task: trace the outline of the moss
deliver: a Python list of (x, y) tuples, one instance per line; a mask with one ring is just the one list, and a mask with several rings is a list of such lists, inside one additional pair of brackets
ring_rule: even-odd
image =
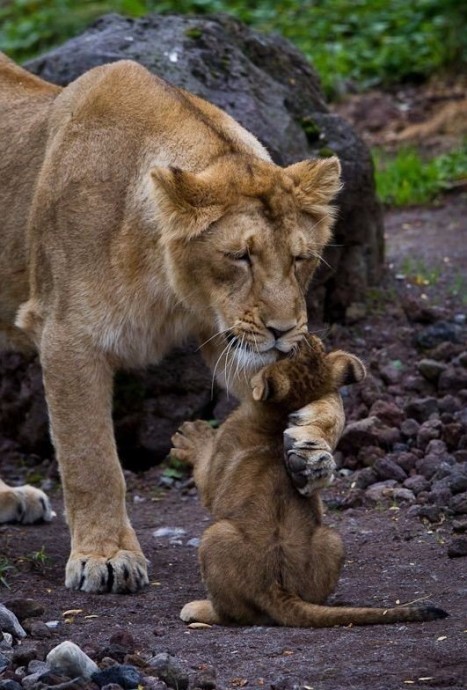
[(316, 143), (320, 138), (321, 132), (320, 128), (312, 118), (308, 116), (301, 118), (300, 125), (304, 132), (309, 143), (312, 144)]
[(198, 27), (190, 27), (184, 32), (186, 37), (193, 39), (198, 39), (202, 37), (203, 33), (202, 29)]
[(319, 149), (319, 156), (324, 158), (331, 157), (337, 154), (333, 151), (330, 147), (326, 146)]

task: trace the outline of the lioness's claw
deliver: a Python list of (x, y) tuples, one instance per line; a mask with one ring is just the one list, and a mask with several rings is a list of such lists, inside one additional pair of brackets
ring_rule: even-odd
[(330, 451), (323, 447), (325, 443), (321, 440), (298, 441), (289, 436), (286, 430), (284, 434), (285, 466), (294, 486), (303, 496), (309, 496), (316, 491), (327, 486), (333, 481), (336, 464)]
[(29, 485), (25, 485), (17, 487), (8, 487), (4, 485), (5, 489), (1, 491), (2, 497), (0, 508), (0, 523), (9, 522), (18, 522), (24, 524), (30, 524), (42, 521), (47, 522), (51, 521), (55, 514), (52, 510), (49, 499), (45, 493), (41, 490)]
[(93, 556), (76, 554), (71, 556), (67, 564), (65, 584), (67, 588), (93, 593), (134, 593), (148, 584), (147, 563), (143, 554), (119, 549), (112, 558), (105, 558), (97, 555)]

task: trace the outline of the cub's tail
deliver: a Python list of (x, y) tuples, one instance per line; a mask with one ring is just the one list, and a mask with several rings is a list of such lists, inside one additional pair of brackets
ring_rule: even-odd
[(446, 618), (449, 614), (442, 609), (430, 605), (422, 606), (402, 606), (391, 608), (349, 607), (329, 606), (312, 604), (304, 601), (297, 596), (287, 593), (281, 586), (277, 585), (265, 595), (261, 605), (271, 618), (279, 625), (294, 627), (330, 627), (340, 625), (362, 625), (385, 624), (404, 622), (418, 622), (429, 621)]

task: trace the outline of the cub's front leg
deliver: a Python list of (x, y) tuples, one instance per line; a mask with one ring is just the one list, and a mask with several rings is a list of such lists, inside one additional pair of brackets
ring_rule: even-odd
[(319, 400), (309, 404), (289, 416), (290, 425), (284, 433), (284, 457), (286, 468), (297, 490), (304, 496), (310, 496), (316, 491), (327, 486), (332, 482), (336, 466), (332, 454), (344, 429), (345, 417), (341, 397), (337, 392), (325, 396)]
[(113, 372), (103, 355), (94, 349), (90, 342), (64, 324), (48, 323), (44, 328), (40, 345), (40, 353), (53, 440), (59, 464), (63, 487), (67, 520), (71, 535), (71, 554), (67, 564), (65, 584), (68, 588), (97, 593), (111, 592), (120, 593), (135, 592), (148, 582), (147, 564), (127, 515), (125, 501), (125, 483), (116, 451), (111, 415)]

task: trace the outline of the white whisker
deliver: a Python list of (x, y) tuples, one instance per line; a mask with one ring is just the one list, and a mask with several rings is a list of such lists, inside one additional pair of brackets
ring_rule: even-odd
[(213, 372), (211, 386), (211, 399), (213, 399), (214, 391), (214, 387), (215, 379), (217, 368), (225, 352), (231, 347), (231, 343), (227, 341), (227, 344), (220, 354), (216, 362)]
[(197, 352), (208, 343), (212, 340), (217, 337), (219, 337), (232, 330), (230, 327), (229, 327), (216, 333), (199, 345), (200, 346), (196, 349), (196, 353)]

